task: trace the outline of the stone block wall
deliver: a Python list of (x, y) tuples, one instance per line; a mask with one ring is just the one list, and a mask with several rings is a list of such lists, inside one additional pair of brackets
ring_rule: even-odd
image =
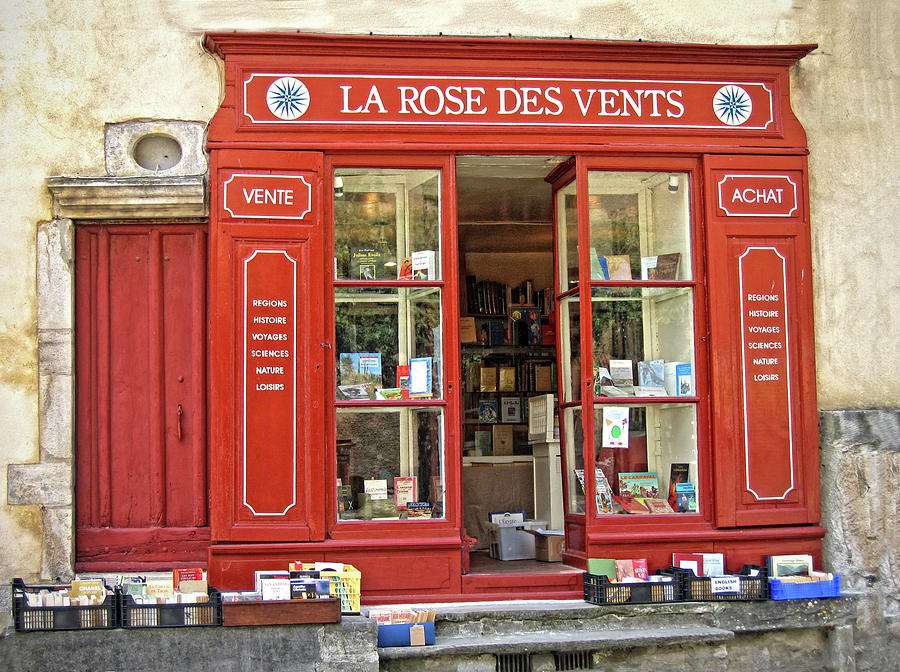
[(855, 641), (858, 671), (895, 669), (900, 652), (900, 527), (897, 523), (900, 518), (900, 409), (871, 409), (820, 411), (820, 442), (822, 522), (827, 531), (823, 547), (825, 567), (840, 574), (843, 591), (859, 592)]

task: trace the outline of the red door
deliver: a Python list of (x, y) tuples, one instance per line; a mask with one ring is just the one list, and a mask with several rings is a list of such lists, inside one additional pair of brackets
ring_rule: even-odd
[(76, 570), (156, 568), (205, 563), (209, 536), (207, 513), (205, 392), (206, 388), (206, 224), (148, 224), (131, 222), (76, 227), (76, 356), (77, 375), (76, 452)]
[(324, 383), (326, 352), (330, 354), (324, 335), (324, 286), (326, 269), (322, 220), (322, 154), (309, 152), (220, 150), (213, 152), (212, 219), (214, 245), (211, 278), (211, 399), (219, 400), (211, 411), (211, 515), (214, 541), (307, 541), (324, 539), (325, 483), (324, 473), (325, 433)]

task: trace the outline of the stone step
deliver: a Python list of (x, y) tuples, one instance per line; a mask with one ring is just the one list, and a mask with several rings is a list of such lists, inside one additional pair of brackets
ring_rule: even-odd
[(379, 657), (382, 662), (396, 660), (430, 659), (429, 669), (440, 669), (432, 667), (437, 659), (476, 656), (484, 654), (531, 654), (549, 652), (559, 653), (642, 647), (655, 647), (688, 644), (693, 646), (714, 644), (732, 639), (735, 635), (731, 631), (705, 626), (690, 626), (674, 628), (599, 630), (571, 632), (554, 631), (484, 635), (476, 637), (436, 637), (435, 645), (415, 647), (392, 647), (379, 649)]

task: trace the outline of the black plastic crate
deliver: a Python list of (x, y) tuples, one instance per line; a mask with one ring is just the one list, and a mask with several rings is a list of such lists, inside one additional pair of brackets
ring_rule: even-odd
[(613, 583), (606, 575), (595, 575), (584, 572), (584, 600), (590, 603), (600, 605), (669, 603), (681, 601), (681, 584), (677, 577), (673, 577), (673, 581), (659, 582), (633, 583)]
[(120, 592), (120, 626), (128, 629), (137, 628), (196, 627), (221, 626), (223, 621), (222, 601), (220, 592), (210, 587), (208, 591), (209, 599), (208, 603), (184, 604), (138, 604), (132, 596)]
[(42, 590), (57, 591), (68, 589), (69, 585), (26, 585), (22, 579), (16, 577), (12, 582), (13, 612), (15, 630), (20, 632), (109, 629), (118, 627), (118, 595), (111, 591), (102, 604), (82, 606), (29, 606), (26, 593), (37, 593)]
[(681, 579), (682, 593), (684, 601), (747, 601), (768, 600), (770, 596), (770, 590), (766, 568), (748, 565), (744, 565), (739, 574), (722, 577), (698, 577), (690, 570), (673, 568), (669, 570)]

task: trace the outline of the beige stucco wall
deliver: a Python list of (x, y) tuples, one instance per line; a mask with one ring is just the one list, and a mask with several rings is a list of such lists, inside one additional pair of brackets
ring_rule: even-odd
[[(200, 46), (202, 32), (229, 30), (297, 30), (338, 33), (508, 35), (748, 44), (819, 43), (821, 47), (795, 70), (794, 108), (807, 129), (810, 144), (819, 402), (821, 408), (897, 407), (900, 396), (900, 354), (896, 335), (900, 329), (897, 212), (898, 49), (900, 16), (896, 0), (837, 2), (826, 0), (756, 0), (742, 3), (729, 0), (561, 0), (554, 2), (471, 0), (309, 1), (159, 0), (9, 0), (0, 7), (0, 262), (0, 424), (5, 432), (0, 448), (0, 467), (38, 461), (38, 382), (36, 352), (36, 224), (51, 217), (45, 178), (52, 175), (104, 175), (103, 124), (144, 117), (208, 121), (220, 101), (220, 68)], [(40, 574), (41, 517), (37, 507), (7, 505), (5, 477), (0, 480), (0, 579)]]

